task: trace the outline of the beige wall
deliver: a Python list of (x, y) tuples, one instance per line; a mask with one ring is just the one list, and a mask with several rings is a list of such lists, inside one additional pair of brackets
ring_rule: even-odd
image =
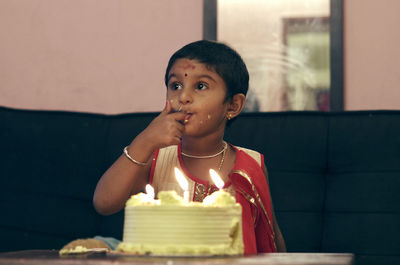
[(143, 111), (160, 111), (165, 104), (165, 87), (163, 83), (164, 71), (170, 55), (184, 44), (202, 38), (202, 0), (154, 0), (148, 1), (134, 0), (0, 0), (0, 105), (21, 108), (71, 110), (94, 112), (113, 113)]
[[(153, 0), (149, 1), (135, 0), (17, 0), (1, 0), (0, 8), (0, 105), (21, 108), (71, 110), (94, 112), (113, 113), (160, 110), (164, 104), (165, 92), (162, 78), (167, 61), (172, 52), (186, 43), (202, 38), (202, 0)], [(400, 54), (399, 50), (400, 34), (398, 27), (400, 23), (400, 0), (346, 0), (344, 1), (345, 105), (346, 110), (367, 109), (400, 109)]]
[(400, 22), (400, 1), (396, 0), (344, 0), (344, 62), (345, 66), (344, 101), (345, 109), (350, 110), (379, 109), (400, 109), (400, 32), (399, 28)]

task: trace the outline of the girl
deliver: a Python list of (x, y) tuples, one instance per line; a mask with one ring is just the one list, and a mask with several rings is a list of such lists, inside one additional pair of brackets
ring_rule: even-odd
[(190, 182), (190, 199), (196, 201), (202, 201), (204, 197), (216, 190), (209, 176), (209, 169), (214, 168), (225, 182), (224, 189), (233, 194), (242, 206), (243, 212), (243, 236), (246, 254), (254, 254), (260, 252), (268, 252), (285, 251), (285, 244), (274, 214), (267, 183), (267, 175), (262, 155), (252, 150), (236, 147), (227, 143), (223, 140), (226, 124), (240, 114), (244, 107), (249, 78), (247, 68), (239, 55), (229, 47), (220, 43), (208, 41), (198, 41), (184, 46), (171, 57), (165, 73), (165, 83), (167, 87), (167, 100), (164, 110), (125, 148), (123, 153), (105, 173), (98, 182), (94, 196), (94, 206), (99, 213), (107, 215), (121, 210), (130, 196), (139, 192), (149, 183), (154, 187), (156, 193), (161, 190), (175, 190), (179, 193), (183, 193), (174, 176), (173, 168), (178, 167), (184, 172)]

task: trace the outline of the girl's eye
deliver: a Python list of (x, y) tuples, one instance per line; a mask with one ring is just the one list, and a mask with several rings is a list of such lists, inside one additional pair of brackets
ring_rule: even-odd
[(183, 86), (179, 83), (174, 83), (170, 84), (170, 89), (175, 90), (179, 90), (183, 88)]
[(207, 89), (208, 88), (207, 84), (206, 84), (202, 82), (198, 83), (198, 84), (196, 89), (201, 90)]

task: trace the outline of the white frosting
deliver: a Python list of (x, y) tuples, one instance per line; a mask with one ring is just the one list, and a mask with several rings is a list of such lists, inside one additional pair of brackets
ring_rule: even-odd
[(165, 191), (158, 194), (159, 200), (148, 201), (144, 195), (135, 195), (128, 201), (125, 210), (125, 217), (123, 241), (116, 249), (120, 251), (141, 254), (169, 255), (178, 254), (207, 255), (232, 255), (243, 254), (243, 245), (241, 225), (241, 207), (229, 193), (222, 191), (215, 192), (211, 198), (207, 199), (208, 203), (186, 202), (173, 191)]

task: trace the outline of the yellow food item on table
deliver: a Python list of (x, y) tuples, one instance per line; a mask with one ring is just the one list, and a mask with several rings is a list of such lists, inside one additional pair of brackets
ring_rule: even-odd
[(59, 252), (60, 255), (77, 254), (82, 254), (87, 253), (92, 251), (95, 252), (99, 252), (101, 251), (106, 252), (110, 251), (110, 247), (102, 241), (91, 238), (86, 238), (88, 239), (77, 239), (70, 242), (62, 248)]

